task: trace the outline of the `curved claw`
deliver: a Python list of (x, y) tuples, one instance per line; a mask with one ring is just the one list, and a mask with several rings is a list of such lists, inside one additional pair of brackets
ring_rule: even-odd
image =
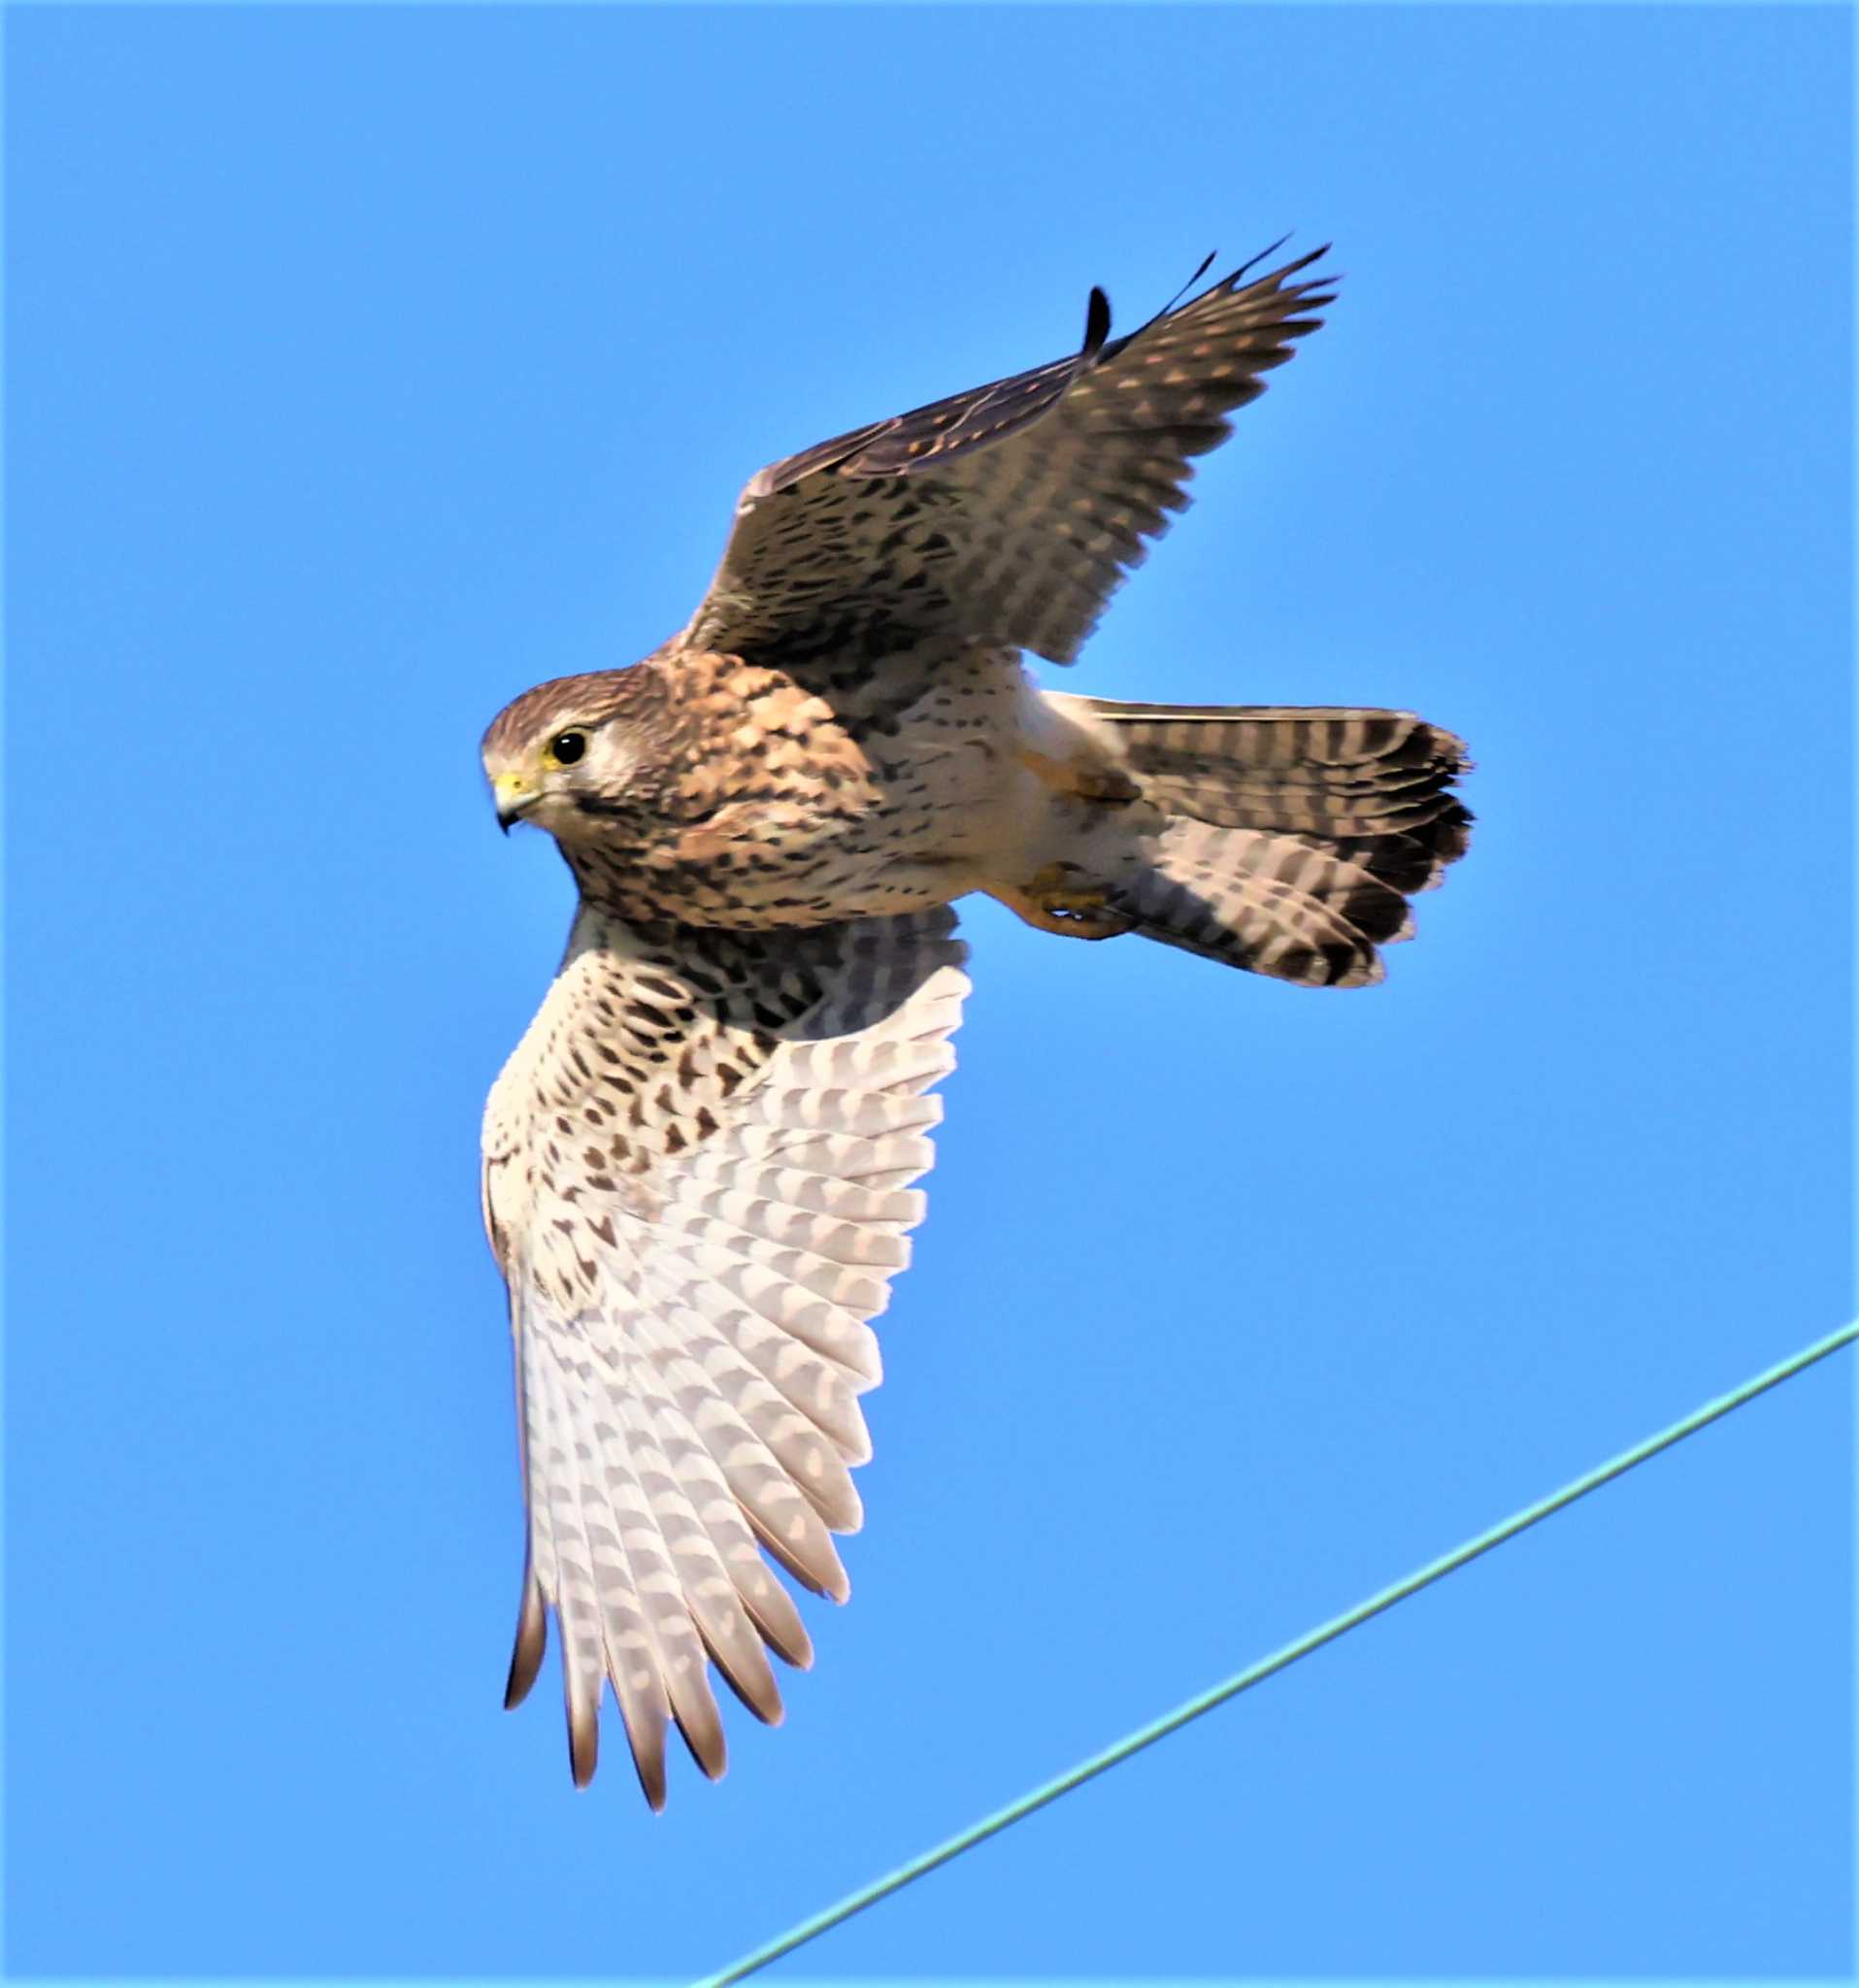
[(1022, 887), (992, 885), (986, 891), (1036, 929), (1068, 937), (1095, 941), (1118, 936), (1132, 929), (1137, 920), (1112, 908), (1106, 889), (1076, 865), (1055, 862), (1043, 868)]

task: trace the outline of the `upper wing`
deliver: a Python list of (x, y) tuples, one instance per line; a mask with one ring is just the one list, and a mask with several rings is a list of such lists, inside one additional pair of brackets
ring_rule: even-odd
[(766, 469), (746, 487), (723, 561), (682, 642), (792, 669), (825, 657), (851, 669), (946, 638), (977, 638), (1033, 650), (1056, 662), (1071, 662), (1121, 579), (1185, 504), (1191, 458), (1215, 447), (1231, 430), (1227, 414), (1264, 391), (1260, 375), (1291, 356), (1292, 343), (1321, 322), (1309, 314), (1332, 301), (1328, 279), (1288, 282), (1325, 251), (1319, 248), (1247, 283), (1252, 263), (1125, 338), (1107, 342), (1109, 306), (1095, 289), (1080, 353), (842, 436)]
[(599, 1702), (611, 1678), (648, 1802), (663, 1806), (668, 1718), (713, 1778), (724, 1770), (724, 1744), (706, 1657), (762, 1719), (779, 1720), (781, 1703), (761, 1643), (804, 1667), (813, 1651), (792, 1601), (763, 1560), (757, 1542), (807, 1586), (844, 1600), (848, 1586), (829, 1534), (856, 1529), (863, 1515), (847, 1469), (871, 1453), (856, 1397), (880, 1375), (871, 1317), (882, 1309), (923, 1200), (909, 1184), (928, 1168), (939, 1101), (922, 1095), (947, 1070), (966, 979), (947, 910), (780, 934), (630, 928), (583, 907), (561, 973), (491, 1094), (483, 1129), (485, 1225), (510, 1287), (528, 1509), (528, 1564), (507, 1703), (520, 1701), (540, 1668), (551, 1607), (560, 1625), (573, 1776), (583, 1785), (595, 1770)]

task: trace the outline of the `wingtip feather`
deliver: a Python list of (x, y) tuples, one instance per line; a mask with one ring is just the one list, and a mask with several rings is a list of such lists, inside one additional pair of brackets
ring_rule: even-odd
[(1087, 359), (1095, 355), (1109, 339), (1112, 321), (1111, 306), (1106, 292), (1099, 286), (1093, 285), (1088, 296), (1086, 323), (1079, 356)]
[(597, 1710), (571, 1704), (568, 1709), (569, 1753), (573, 1784), (578, 1790), (586, 1788), (594, 1777), (598, 1763), (598, 1723)]
[(522, 1703), (535, 1683), (547, 1647), (547, 1614), (539, 1588), (532, 1578), (527, 1578), (519, 1610), (519, 1619), (503, 1701), (505, 1709), (513, 1709)]

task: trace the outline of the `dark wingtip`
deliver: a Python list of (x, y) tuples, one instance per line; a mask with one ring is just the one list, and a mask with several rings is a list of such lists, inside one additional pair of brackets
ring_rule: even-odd
[(522, 1702), (532, 1687), (540, 1671), (547, 1645), (547, 1616), (539, 1590), (531, 1580), (525, 1584), (515, 1640), (504, 1698), (504, 1709), (513, 1709)]
[(675, 1727), (692, 1760), (711, 1782), (719, 1781), (727, 1772), (727, 1745), (720, 1724), (694, 1729), (682, 1718), (675, 1715)]
[(1151, 322), (1158, 322), (1176, 311), (1212, 265), (1218, 252), (1217, 248), (1209, 252), (1191, 276), (1180, 287), (1167, 306), (1155, 315)]
[(1224, 287), (1236, 287), (1240, 282), (1261, 263), (1276, 253), (1291, 239), (1289, 230), (1244, 263), (1225, 281)]
[(1109, 299), (1101, 287), (1093, 285), (1089, 295), (1084, 338), (1080, 350), (1081, 356), (1090, 357), (1100, 350), (1108, 339), (1112, 321)]
[(571, 1773), (574, 1785), (578, 1790), (586, 1788), (594, 1777), (598, 1760), (598, 1725), (597, 1714), (578, 1716), (576, 1710), (571, 1708), (568, 1719)]
[[(1332, 242), (1326, 241), (1318, 246), (1294, 258), (1273, 273), (1273, 279), (1280, 281), (1305, 271), (1329, 253), (1333, 246)], [(1342, 280), (1342, 271), (1324, 270), (1308, 279), (1303, 286), (1307, 293), (1333, 285)], [(1312, 298), (1321, 303), (1321, 298)]]

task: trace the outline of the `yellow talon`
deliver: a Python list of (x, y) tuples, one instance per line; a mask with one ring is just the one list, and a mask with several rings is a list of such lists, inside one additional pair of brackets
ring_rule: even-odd
[(1103, 940), (1130, 930), (1135, 920), (1110, 908), (1108, 892), (1078, 866), (1055, 862), (1041, 869), (1022, 889), (995, 888), (989, 892), (1036, 929), (1086, 940)]

